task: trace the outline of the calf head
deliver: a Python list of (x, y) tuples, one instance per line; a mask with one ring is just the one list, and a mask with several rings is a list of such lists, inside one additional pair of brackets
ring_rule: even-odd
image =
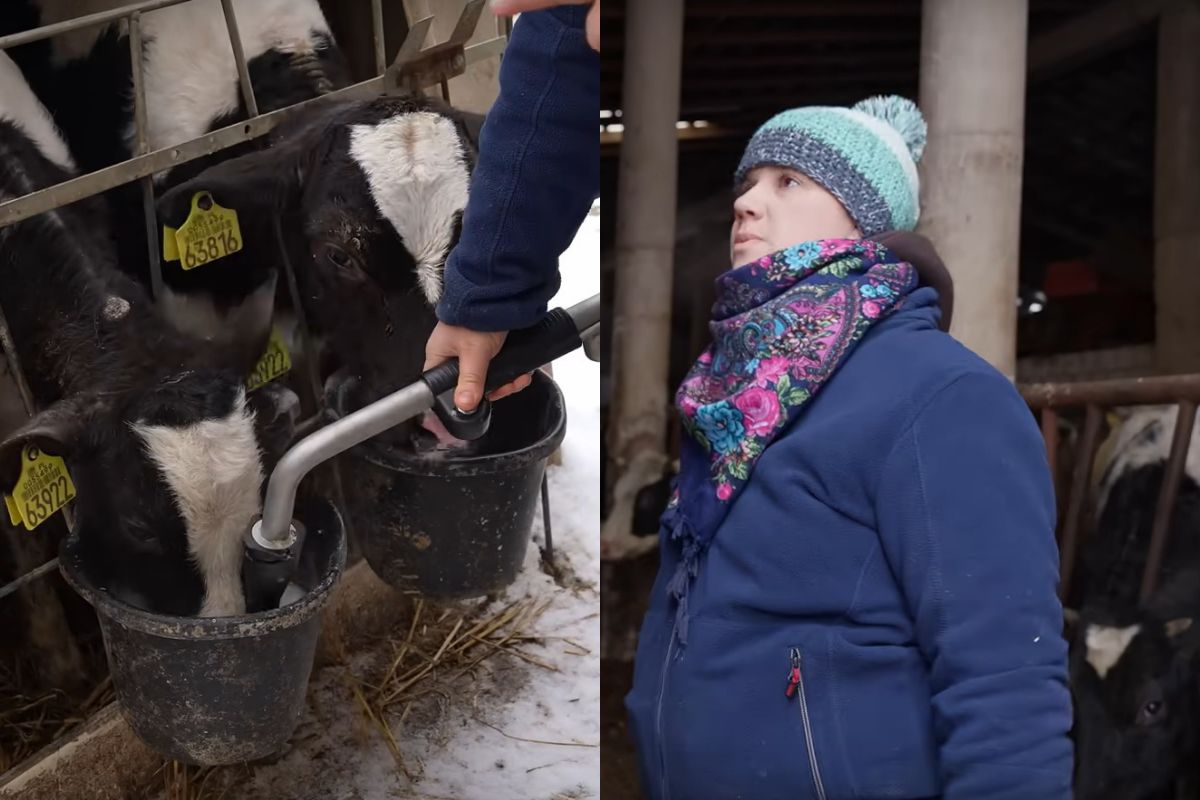
[(218, 164), (167, 192), (158, 203), (164, 224), (178, 225), (187, 215), (191, 196), (205, 189), (220, 203), (252, 218), (283, 217), (308, 315), (342, 365), (359, 378), (359, 400), (376, 398), (418, 379), (423, 365), (425, 341), (437, 321), (433, 310), (441, 296), (443, 264), (459, 237), (473, 158), (473, 121), (429, 98), (408, 96), (333, 105), (282, 129), (270, 148)]
[(1085, 612), (1074, 627), (1071, 655), (1071, 680), (1075, 709), (1076, 797), (1082, 800), (1147, 800), (1161, 796), (1171, 797), (1176, 780), (1190, 776), (1196, 769), (1198, 734), (1195, 724), (1198, 704), (1196, 665), (1198, 637), (1189, 616), (1164, 621), (1143, 613), (1123, 619), (1102, 619)]
[(76, 529), (94, 581), (128, 602), (162, 614), (222, 616), (245, 612), (241, 583), (242, 534), (260, 511), (264, 462), (278, 453), (264, 453), (260, 441), (277, 448), (288, 439), (295, 420), (293, 399), (277, 388), (246, 397), (240, 378), (231, 373), (196, 371), (167, 376), (147, 387), (71, 395), (50, 406), (0, 444), (0, 470), (10, 486), (16, 481), (22, 449), (29, 444), (65, 459), (76, 487)]

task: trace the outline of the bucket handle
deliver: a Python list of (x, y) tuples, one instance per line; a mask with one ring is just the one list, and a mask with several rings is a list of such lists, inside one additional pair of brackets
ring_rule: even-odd
[[(345, 451), (433, 407), (437, 396), (453, 389), (458, 379), (458, 359), (452, 359), (424, 373), (421, 379), (352, 413), (309, 435), (292, 446), (279, 461), (269, 479), (261, 518), (252, 524), (247, 544), (275, 551), (286, 550), (293, 544), (292, 521), (296, 493), (301, 480), (314, 468)], [(510, 332), (501, 350), (489, 365), (486, 388), (490, 391), (540, 367), (582, 346), (581, 333), (586, 331), (590, 339), (597, 334), (600, 316), (600, 295), (596, 294), (568, 309), (555, 308), (533, 327)]]

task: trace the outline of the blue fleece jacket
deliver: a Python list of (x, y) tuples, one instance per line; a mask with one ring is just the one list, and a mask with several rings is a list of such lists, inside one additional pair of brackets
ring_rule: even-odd
[[(1068, 800), (1072, 774), (1071, 713), (1061, 607), (1056, 596), (1058, 556), (1054, 538), (1055, 502), (1044, 450), (1035, 422), (1012, 384), (937, 328), (936, 292), (921, 287), (901, 310), (872, 329), (784, 435), (768, 447), (703, 557), (689, 595), (689, 634), (684, 648), (674, 638), (674, 610), (665, 588), (680, 555), (664, 535), (662, 564), (639, 640), (633, 689), (625, 700), (647, 798), (689, 800), (803, 798), (946, 798), (950, 800)], [(788, 696), (793, 666), (801, 681)]]
[(440, 321), (480, 331), (507, 331), (536, 324), (560, 285), (557, 258), (568, 248), (599, 192), (598, 132), (599, 98), (599, 58), (585, 40), (586, 6), (579, 6), (524, 13), (517, 18), (501, 64), (499, 96), (485, 118), (459, 243), (450, 254), (445, 268), (444, 291), (436, 311)]

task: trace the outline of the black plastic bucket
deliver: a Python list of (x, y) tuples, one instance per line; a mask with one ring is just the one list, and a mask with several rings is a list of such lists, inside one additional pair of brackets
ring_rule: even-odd
[(270, 611), (233, 617), (197, 618), (158, 615), (127, 605), (94, 585), (80, 556), (78, 538), (65, 540), (60, 553), (62, 571), (71, 586), (93, 606), (98, 614), (115, 693), (124, 716), (139, 737), (164, 756), (195, 765), (222, 765), (254, 760), (281, 751), (294, 731), (302, 714), (319, 628), (319, 614), (344, 567), (346, 551), (345, 533), (341, 517), (332, 505), (324, 501), (308, 501), (297, 505), (297, 518), (308, 528), (294, 582), (307, 591), (301, 599)]
[[(547, 458), (562, 443), (567, 419), (563, 395), (553, 380), (538, 370), (529, 388), (494, 403), (489, 432), (462, 452), (450, 451), (422, 454), (378, 440), (369, 441), (351, 450), (345, 463), (347, 504), (366, 561), (380, 578), (397, 589), (443, 600), (479, 597), (504, 589), (515, 581), (526, 555)], [(338, 381), (332, 389), (329, 406), (336, 417), (345, 413), (351, 384)]]

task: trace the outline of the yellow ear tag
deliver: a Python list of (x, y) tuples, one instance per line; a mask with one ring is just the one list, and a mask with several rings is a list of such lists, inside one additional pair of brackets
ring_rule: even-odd
[(247, 391), (254, 391), (290, 371), (292, 365), (289, 352), (278, 328), (273, 328), (270, 337), (265, 353), (257, 363), (246, 383)]
[(5, 493), (4, 498), (5, 505), (9, 513), (10, 523), (14, 526), (21, 524), (22, 520), (19, 509), (14, 499)]
[[(192, 270), (242, 250), (243, 243), (236, 212), (218, 205), (207, 190), (193, 195), (191, 213), (186, 221), (175, 233), (176, 249), (184, 270)], [(172, 253), (164, 243), (164, 258)]]
[(76, 491), (62, 458), (45, 454), (34, 444), (24, 446), (21, 456), (21, 473), (10, 495), (5, 495), (5, 503), (14, 526), (18, 521), (24, 524), (27, 530), (32, 531), (61, 509), (76, 496)]
[(175, 261), (180, 259), (180, 255), (176, 239), (177, 229), (164, 225), (162, 237), (163, 257), (164, 261)]

